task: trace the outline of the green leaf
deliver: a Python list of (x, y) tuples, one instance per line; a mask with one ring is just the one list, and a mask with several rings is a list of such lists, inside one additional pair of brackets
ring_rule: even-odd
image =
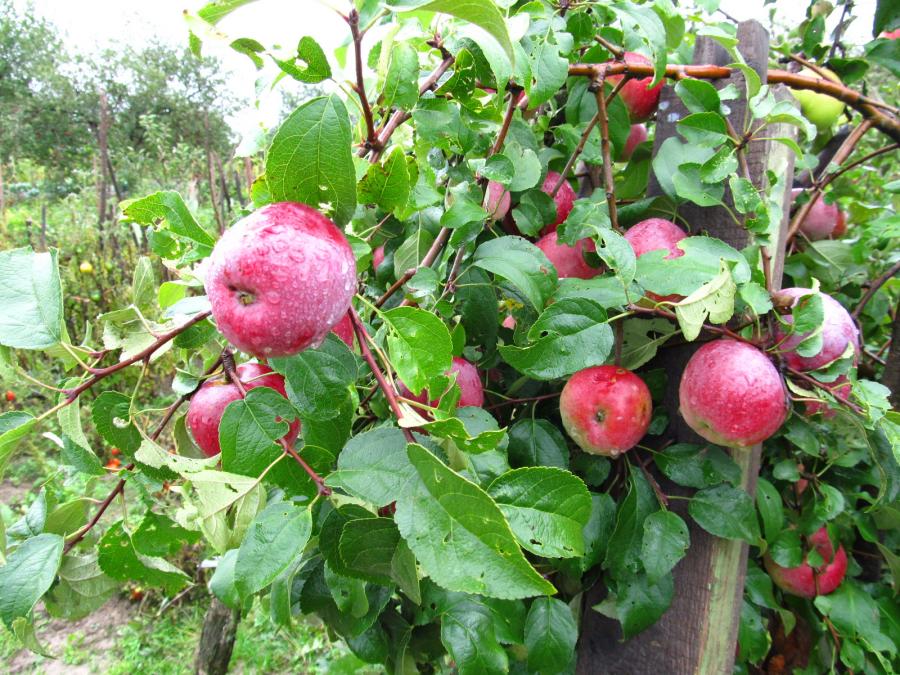
[(874, 16), (872, 32), (872, 36), (876, 37), (885, 31), (889, 31), (900, 27), (900, 7), (890, 0), (877, 0)]
[(497, 478), (488, 486), (487, 491), (502, 511), (521, 546), (532, 553), (549, 558), (581, 557), (584, 553), (584, 544), (582, 532), (591, 515), (591, 498), (586, 486), (579, 478), (562, 469), (547, 467), (525, 467), (507, 472)]
[(282, 124), (275, 133), (266, 157), (265, 174), (272, 201), (293, 201), (307, 204), (317, 209), (325, 209), (339, 226), (347, 224), (356, 208), (356, 193), (355, 174), (351, 154), (352, 139), (349, 119), (344, 104), (336, 94), (312, 99), (299, 106)]
[(194, 543), (199, 540), (199, 532), (185, 529), (166, 516), (149, 511), (145, 515), (132, 537), (133, 546), (137, 552), (145, 555), (162, 557), (176, 554), (186, 545)]
[(451, 15), (475, 25), (482, 29), (498, 43), (511, 62), (515, 61), (513, 46), (508, 33), (504, 17), (492, 0), (396, 0), (389, 5), (398, 11), (408, 11), (414, 9), (422, 11), (433, 11)]
[(719, 93), (713, 85), (703, 80), (690, 78), (677, 81), (675, 88), (675, 92), (691, 113), (710, 112), (720, 112), (720, 104)]
[(413, 46), (407, 42), (394, 43), (390, 53), (390, 61), (385, 78), (385, 82), (382, 90), (383, 104), (387, 110), (394, 106), (403, 110), (411, 110), (415, 105), (419, 96), (418, 86), (419, 66), (418, 54)]
[(350, 398), (350, 387), (358, 378), (358, 367), (356, 358), (342, 340), (330, 334), (319, 348), (307, 349), (295, 355), (270, 359), (270, 366), (285, 377), (287, 397), (304, 419), (330, 420), (341, 414), (344, 402)]
[(623, 577), (637, 573), (641, 568), (641, 556), (644, 533), (644, 521), (652, 513), (658, 509), (658, 503), (649, 485), (643, 475), (630, 466), (630, 485), (628, 493), (619, 506), (616, 516), (615, 528), (610, 538), (604, 563), (604, 568), (610, 570), (615, 577)]
[(680, 485), (699, 489), (727, 482), (735, 484), (740, 480), (741, 470), (731, 457), (718, 447), (710, 446), (700, 446), (680, 443), (667, 447), (662, 452), (654, 454), (654, 460), (658, 468), (671, 480)]
[[(280, 67), (282, 71), (294, 79), (304, 83), (318, 83), (331, 77), (331, 69), (324, 52), (320, 46), (312, 37), (304, 36), (299, 40), (296, 56), (288, 60), (282, 60), (272, 57), (273, 61)], [(304, 65), (297, 65), (298, 60)]]
[(679, 331), (669, 320), (661, 319), (624, 319), (623, 342), (623, 347), (621, 355), (621, 367), (631, 370), (635, 370), (650, 361), (656, 356), (658, 348)]
[(357, 498), (365, 500), (377, 506), (384, 506), (396, 500), (399, 494), (405, 490), (408, 483), (414, 480), (416, 474), (407, 457), (405, 436), (398, 428), (383, 427), (354, 435), (338, 457), (338, 469), (326, 478), (326, 484), (346, 491)]
[(592, 504), (591, 515), (589, 520), (583, 531), (583, 536), (585, 543), (585, 555), (578, 563), (582, 572), (586, 572), (602, 561), (607, 553), (607, 547), (615, 525), (615, 503), (610, 495), (591, 493)]
[(508, 431), (509, 438), (508, 453), (510, 464), (515, 468), (523, 466), (549, 466), (563, 468), (568, 468), (569, 462), (569, 451), (564, 437), (557, 427), (545, 419), (524, 418), (517, 421)]
[(707, 317), (711, 323), (724, 324), (731, 318), (734, 312), (734, 300), (736, 288), (729, 265), (722, 260), (719, 274), (675, 305), (675, 311), (678, 322), (686, 341), (691, 341), (697, 338)]
[(198, 10), (197, 15), (205, 21), (212, 25), (216, 24), (222, 19), (235, 10), (245, 5), (250, 4), (256, 0), (212, 0)]
[(524, 374), (535, 379), (544, 380), (557, 379), (588, 367), (599, 365), (605, 362), (612, 350), (614, 340), (612, 329), (607, 323), (607, 312), (597, 303), (586, 298), (569, 298), (557, 301), (544, 310), (528, 331), (528, 339), (533, 343), (526, 347), (500, 346), (500, 352), (505, 361)]
[(760, 662), (769, 652), (771, 644), (771, 637), (759, 611), (745, 601), (742, 604), (738, 637), (740, 659), (756, 664)]
[(36, 254), (30, 247), (0, 251), (0, 304), (4, 308), (0, 318), (0, 345), (23, 349), (44, 349), (59, 343), (64, 336), (63, 321), (62, 292), (57, 263), (57, 254), (55, 250)]
[(415, 425), (434, 437), (451, 439), (459, 450), (471, 454), (480, 454), (496, 450), (503, 441), (506, 435), (506, 430), (499, 429), (495, 418), (484, 409), (475, 407), (465, 407), (457, 410), (457, 417), (447, 416), (440, 409), (434, 412), (436, 420)]
[(21, 617), (26, 618), (30, 616), (34, 606), (43, 594), (49, 589), (55, 578), (60, 564), (64, 541), (61, 536), (53, 534), (40, 534), (26, 540), (10, 554), (5, 565), (0, 568), (0, 617), (9, 629), (12, 629), (14, 620)]
[(426, 255), (435, 239), (425, 227), (421, 227), (408, 237), (394, 252), (394, 274), (398, 279), (409, 270), (417, 268)]
[(109, 600), (120, 587), (120, 584), (103, 573), (99, 566), (97, 552), (92, 552), (84, 556), (69, 554), (64, 557), (58, 572), (58, 580), (44, 597), (43, 601), (50, 615), (72, 621), (82, 618), (94, 612)]
[[(514, 616), (518, 613), (510, 610), (511, 603), (460, 593), (449, 593), (431, 585), (425, 600), (427, 608), (434, 608), (437, 616), (430, 620), (439, 619), (441, 641), (461, 674), (478, 675), (489, 673), (500, 675), (507, 672), (509, 667), (507, 654), (500, 643), (500, 639), (514, 637), (506, 634), (508, 627), (503, 619), (498, 620), (498, 613)], [(521, 642), (521, 635), (516, 635), (511, 641)]]
[(85, 497), (70, 500), (51, 510), (47, 517), (43, 527), (44, 532), (58, 534), (65, 537), (77, 531), (87, 520), (88, 509), (93, 506), (93, 501)]
[(142, 555), (135, 550), (131, 536), (125, 531), (122, 521), (118, 521), (108, 529), (98, 543), (98, 562), (101, 569), (108, 576), (119, 581), (132, 580), (152, 586), (162, 586), (168, 593), (175, 593), (192, 581), (188, 575), (162, 558)]
[(525, 645), (528, 651), (528, 667), (533, 671), (544, 673), (555, 673), (566, 672), (574, 658), (578, 632), (578, 628), (571, 609), (567, 604), (556, 598), (536, 598), (529, 609), (525, 626)]
[(703, 285), (717, 277), (722, 272), (722, 259), (732, 265), (731, 274), (735, 284), (743, 284), (750, 280), (750, 267), (742, 254), (721, 240), (700, 236), (693, 236), (681, 240), (677, 246), (686, 253), (676, 258), (664, 259), (668, 254), (665, 250), (649, 251), (637, 259), (636, 280), (646, 289), (663, 296), (674, 294), (689, 296)]
[(714, 535), (729, 539), (740, 539), (756, 545), (760, 538), (755, 508), (752, 498), (743, 490), (725, 485), (718, 485), (698, 492), (691, 500), (689, 506), (689, 514), (702, 528)]
[(442, 227), (446, 227), (452, 229), (460, 228), (470, 223), (477, 222), (483, 222), (487, 217), (487, 212), (479, 205), (463, 197), (458, 197), (449, 208), (443, 214), (440, 222)]
[(405, 206), (409, 200), (412, 187), (406, 159), (402, 149), (398, 147), (391, 152), (383, 164), (375, 163), (370, 165), (365, 175), (357, 185), (357, 193), (358, 199), (361, 203), (378, 205), (386, 211), (392, 211)]
[(398, 498), (395, 518), (400, 530), (423, 569), (436, 583), (448, 589), (500, 598), (517, 598), (551, 594), (556, 591), (528, 562), (522, 553), (500, 509), (482, 489), (452, 471), (420, 445), (409, 444), (407, 454), (419, 478)]
[(398, 376), (413, 394), (417, 395), (435, 378), (443, 375), (450, 369), (452, 360), (452, 342), (449, 331), (440, 318), (430, 312), (421, 309), (409, 307), (398, 307), (381, 314), (390, 330), (387, 337), (387, 342), (391, 363), (395, 367)]
[(529, 107), (535, 107), (548, 101), (562, 88), (568, 76), (568, 60), (560, 54), (560, 49), (549, 29), (547, 34), (539, 38), (531, 53), (529, 62), (531, 75), (525, 84), (525, 89), (529, 99)]
[(37, 424), (37, 420), (30, 414), (22, 411), (9, 411), (0, 414), (0, 475), (1, 477), (8, 461), (21, 439)]
[(141, 435), (131, 419), (131, 399), (126, 395), (113, 391), (107, 391), (100, 394), (95, 400), (92, 407), (92, 419), (97, 430), (104, 439), (111, 445), (119, 448), (124, 452), (133, 453), (138, 449), (142, 441)]
[(227, 606), (233, 609), (238, 609), (241, 605), (240, 597), (235, 586), (234, 573), (235, 565), (239, 549), (230, 549), (221, 556), (214, 572), (208, 583), (210, 592)]
[(690, 543), (688, 528), (682, 518), (670, 511), (658, 511), (651, 514), (644, 520), (643, 527), (644, 531), (642, 543), (641, 557), (649, 583), (656, 583), (669, 573), (676, 564), (683, 558)]
[(215, 238), (200, 225), (185, 204), (180, 194), (174, 191), (160, 191), (145, 197), (123, 203), (123, 214), (138, 224), (152, 226), (158, 231), (166, 232), (199, 245), (198, 252), (201, 257), (208, 255), (215, 243)]
[(488, 241), (480, 245), (475, 251), (474, 264), (509, 281), (531, 304), (537, 310), (541, 310), (557, 285), (557, 275), (552, 265), (540, 249), (521, 237), (507, 236)]
[(402, 540), (394, 519), (375, 517), (368, 513), (365, 518), (348, 520), (340, 531), (339, 552), (342, 568), (350, 572), (352, 576), (389, 586), (396, 582), (407, 596), (415, 602), (420, 602), (421, 598), (415, 560), (406, 543)]
[(149, 257), (141, 256), (138, 260), (134, 270), (132, 281), (132, 303), (143, 311), (153, 308), (157, 293), (156, 288), (157, 282), (154, 268), (152, 262)]
[(656, 582), (651, 582), (646, 575), (640, 574), (628, 577), (617, 584), (616, 611), (618, 618), (622, 625), (623, 636), (626, 640), (644, 630), (656, 622), (670, 606), (674, 592), (674, 586), (672, 574), (665, 575)]
[(296, 506), (287, 502), (278, 502), (269, 505), (259, 514), (248, 529), (238, 551), (234, 570), (235, 586), (241, 597), (246, 598), (268, 586), (280, 574), (304, 551), (312, 530), (311, 508)]
[(852, 636), (865, 636), (877, 632), (880, 624), (878, 607), (873, 596), (852, 580), (847, 579), (831, 594), (818, 596), (814, 601), (816, 608), (830, 618), (841, 635)]
[(776, 539), (782, 530), (784, 523), (783, 503), (780, 495), (772, 484), (764, 478), (760, 477), (757, 484), (756, 493), (756, 502), (762, 521), (766, 541), (770, 543)]

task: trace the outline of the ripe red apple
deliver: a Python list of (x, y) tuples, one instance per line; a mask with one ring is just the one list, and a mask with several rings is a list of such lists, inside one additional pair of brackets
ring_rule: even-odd
[(385, 257), (384, 245), (382, 245), (373, 250), (373, 269), (376, 270), (379, 268)]
[(832, 232), (832, 238), (838, 238), (842, 236), (846, 233), (847, 229), (847, 225), (846, 216), (844, 212), (839, 209), (838, 214), (837, 221), (834, 229)]
[[(665, 250), (669, 252), (664, 259), (674, 259), (684, 255), (684, 251), (676, 245), (688, 236), (679, 226), (668, 220), (660, 218), (651, 218), (640, 222), (631, 227), (624, 235), (625, 239), (629, 242), (637, 258), (653, 250)], [(647, 292), (647, 297), (656, 302), (678, 302), (684, 297), (677, 294), (661, 296), (651, 292)]]
[[(456, 381), (460, 389), (460, 398), (458, 402), (458, 407), (481, 407), (484, 402), (483, 388), (478, 371), (475, 365), (460, 357), (453, 357), (450, 370), (446, 373), (448, 377), (452, 373), (456, 373)], [(438, 399), (427, 401), (427, 391), (423, 390), (418, 396), (413, 396), (409, 389), (401, 382), (399, 382), (399, 391), (400, 395), (411, 400), (434, 407), (440, 403)]]
[(558, 242), (557, 232), (553, 231), (540, 238), (535, 244), (547, 257), (554, 266), (559, 278), (571, 278), (590, 279), (600, 274), (603, 270), (592, 267), (584, 260), (584, 251), (596, 251), (594, 242), (588, 238), (579, 240), (575, 246), (569, 246)]
[[(845, 231), (844, 215), (836, 204), (826, 204), (821, 195), (810, 209), (806, 217), (801, 224), (799, 230), (809, 239), (813, 241), (825, 239), (831, 236), (838, 236)], [(799, 188), (794, 188), (791, 195), (794, 200), (804, 191)], [(840, 232), (836, 231), (840, 228)]]
[(900, 38), (900, 28), (891, 31), (887, 31), (883, 32), (880, 36), (881, 38), (890, 39), (895, 39)]
[(836, 554), (828, 535), (827, 529), (823, 527), (807, 538), (808, 545), (816, 550), (825, 562), (814, 570), (806, 560), (799, 566), (792, 568), (786, 568), (779, 565), (767, 555), (764, 560), (767, 571), (775, 584), (788, 594), (811, 599), (817, 596), (830, 594), (840, 586), (846, 574), (848, 559), (843, 546), (839, 544)]
[[(851, 316), (842, 305), (829, 295), (821, 293), (824, 318), (822, 333), (823, 346), (819, 353), (809, 357), (800, 356), (795, 350), (797, 346), (807, 336), (794, 334), (785, 340), (782, 329), (776, 329), (776, 337), (780, 342), (779, 348), (783, 353), (786, 364), (791, 368), (803, 371), (815, 370), (832, 362), (843, 355), (850, 343), (859, 354), (859, 337), (858, 330)], [(781, 289), (773, 296), (776, 306), (793, 307), (802, 296), (812, 293), (811, 289), (795, 288)], [(793, 317), (787, 315), (782, 319), (789, 324), (793, 322)]]
[[(226, 407), (232, 402), (241, 398), (239, 389), (225, 376), (221, 378), (207, 380), (192, 397), (189, 406), (186, 421), (195, 441), (200, 449), (208, 456), (213, 457), (221, 452), (219, 440), (219, 426)], [(286, 398), (285, 379), (267, 366), (256, 363), (245, 363), (238, 366), (236, 370), (238, 376), (246, 391), (261, 386), (270, 387)], [(285, 437), (289, 442), (293, 442), (298, 436), (300, 424), (299, 420), (293, 420)]]
[(493, 181), (489, 181), (486, 188), (483, 204), (483, 208), (488, 212), (488, 218), (493, 221), (502, 220), (509, 210), (511, 202), (511, 197), (507, 188), (500, 183)]
[[(658, 105), (663, 82), (662, 81), (652, 88), (647, 88), (653, 81), (653, 76), (639, 79), (633, 78), (628, 80), (623, 86), (618, 94), (628, 109), (632, 122), (645, 122), (656, 110)], [(651, 61), (641, 54), (632, 52), (625, 52), (624, 57), (626, 64), (647, 65), (652, 65)], [(614, 87), (623, 79), (624, 74), (608, 76), (605, 80)]]
[[(576, 196), (574, 190), (567, 180), (563, 180), (558, 191), (553, 198), (556, 206), (556, 217), (553, 223), (547, 225), (541, 233), (544, 234), (555, 231), (558, 225), (566, 220), (572, 209)], [(553, 171), (549, 171), (542, 185), (542, 191), (549, 195), (552, 191), (560, 177), (559, 173)]]
[(352, 323), (350, 319), (349, 315), (345, 314), (343, 318), (336, 324), (332, 332), (334, 333), (352, 349), (354, 341), (354, 332)]
[[(830, 383), (823, 383), (830, 391), (833, 396), (838, 400), (847, 401), (852, 391), (852, 384), (846, 375), (841, 375)], [(810, 401), (805, 403), (806, 415), (811, 416), (820, 413), (827, 419), (833, 418), (837, 412), (827, 404), (819, 401)]]
[(641, 124), (632, 124), (630, 132), (620, 156), (621, 161), (626, 161), (631, 158), (634, 150), (637, 146), (646, 141), (648, 137), (648, 133), (645, 125)]
[(679, 388), (680, 411), (687, 424), (697, 433), (708, 441), (723, 446), (743, 448), (760, 443), (775, 433), (785, 421), (789, 412), (784, 383), (777, 369), (763, 352), (746, 343), (728, 339), (719, 339), (703, 345), (692, 355), (682, 375)]
[(574, 374), (565, 384), (560, 399), (560, 412), (563, 424), (568, 434), (582, 450), (588, 453), (615, 457), (635, 446), (645, 434), (651, 421), (652, 407), (651, 394), (642, 379), (629, 370), (612, 365), (603, 365), (584, 369)]
[(16, 395), (13, 391), (9, 390), (8, 389), (5, 393), (5, 397), (6, 401), (11, 403), (16, 401)]
[(311, 346), (317, 346), (347, 311), (356, 288), (355, 263), (354, 254), (345, 237), (335, 224), (317, 211), (303, 204), (284, 202), (265, 206), (238, 222), (222, 236), (210, 256), (205, 285), (217, 327), (229, 341), (242, 351), (262, 357), (291, 355)]

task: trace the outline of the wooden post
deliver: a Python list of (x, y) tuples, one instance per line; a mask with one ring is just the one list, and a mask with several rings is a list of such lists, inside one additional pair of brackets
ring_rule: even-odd
[(890, 400), (893, 408), (900, 410), (900, 304), (898, 304), (893, 322), (891, 344), (887, 357), (882, 377), (882, 384), (887, 387), (891, 391)]
[[(724, 675), (733, 671), (748, 549), (745, 543), (714, 537), (695, 525), (687, 514), (687, 500), (681, 499), (671, 501), (670, 508), (689, 523), (691, 545), (687, 555), (674, 569), (675, 592), (671, 607), (656, 624), (624, 643), (618, 622), (586, 608), (579, 648), (577, 672), (584, 675), (598, 673), (679, 675), (683, 674)], [(678, 387), (681, 371), (698, 345), (691, 344), (662, 349), (654, 365), (664, 368), (669, 379), (664, 403), (670, 418), (669, 437), (678, 442), (705, 443), (685, 424), (678, 411)], [(766, 185), (766, 169), (785, 179), (784, 212), (786, 217), (793, 172), (793, 156), (785, 146), (772, 142), (751, 143), (746, 150), (750, 176), (756, 186)], [(749, 242), (748, 232), (720, 207), (706, 209), (687, 203), (678, 212), (691, 227), (691, 234), (708, 233), (740, 249)], [(759, 22), (749, 21), (738, 25), (741, 55), (765, 82), (769, 44), (768, 35)], [(654, 154), (665, 139), (676, 134), (676, 122), (688, 114), (671, 86), (664, 88), (657, 116)], [(754, 493), (759, 470), (760, 447), (731, 452), (742, 471), (742, 488)], [(734, 61), (716, 42), (700, 36), (695, 47), (694, 64), (726, 65)], [(773, 243), (772, 282), (775, 288), (780, 287), (787, 217), (780, 223), (774, 223), (770, 235)], [(729, 102), (729, 121), (741, 134), (748, 114), (746, 99)], [(679, 487), (659, 476), (660, 485), (667, 494), (686, 496), (694, 491)], [(585, 604), (587, 608), (603, 600), (604, 589), (598, 585), (588, 593)], [(743, 74), (736, 73), (730, 79), (713, 82), (719, 90), (731, 82), (744, 92)], [(764, 132), (766, 137), (795, 134), (790, 126)], [(649, 196), (662, 194), (654, 175), (648, 189)]]
[(205, 616), (195, 661), (195, 674), (200, 675), (223, 675), (227, 672), (233, 649), (240, 617), (240, 612), (229, 608), (215, 596), (211, 596), (211, 602)]

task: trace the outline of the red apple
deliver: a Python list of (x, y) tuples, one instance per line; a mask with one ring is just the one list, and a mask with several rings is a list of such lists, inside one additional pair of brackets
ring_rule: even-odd
[(883, 32), (880, 36), (881, 38), (890, 39), (897, 39), (900, 35), (900, 28), (891, 31), (887, 31)]
[(230, 342), (242, 351), (261, 357), (292, 355), (310, 346), (317, 346), (347, 311), (356, 288), (354, 253), (343, 234), (334, 223), (315, 210), (303, 204), (283, 202), (265, 206), (238, 222), (222, 236), (210, 256), (205, 285), (217, 327)]
[(646, 127), (642, 124), (633, 124), (631, 128), (630, 132), (620, 156), (621, 161), (626, 161), (631, 158), (633, 152), (636, 147), (647, 140), (648, 134)]
[(560, 412), (563, 424), (568, 434), (582, 450), (588, 453), (615, 457), (635, 446), (645, 434), (651, 421), (652, 407), (651, 395), (648, 388), (641, 378), (630, 371), (613, 365), (586, 368), (576, 373), (565, 384), (560, 399)]
[(847, 229), (847, 225), (845, 213), (839, 209), (838, 212), (837, 221), (834, 228), (832, 232), (832, 238), (838, 238), (842, 236), (846, 233)]
[[(226, 376), (220, 378), (207, 380), (192, 397), (189, 406), (186, 421), (196, 443), (206, 455), (211, 457), (221, 453), (219, 439), (219, 426), (226, 407), (232, 402), (241, 398), (239, 390)], [(237, 366), (236, 372), (246, 391), (261, 386), (272, 388), (283, 396), (287, 396), (283, 377), (266, 366), (258, 363), (245, 363)], [(300, 424), (299, 420), (293, 420), (285, 437), (289, 442), (293, 442), (298, 436)]]
[[(841, 375), (830, 383), (823, 383), (829, 390), (836, 399), (844, 401), (848, 400), (852, 390), (852, 384), (846, 375)], [(810, 401), (805, 403), (806, 415), (811, 416), (820, 413), (827, 419), (833, 418), (837, 412), (827, 404), (823, 402), (815, 401)]]
[[(825, 239), (833, 235), (840, 236), (845, 230), (844, 215), (836, 204), (827, 204), (824, 199), (820, 196), (810, 209), (806, 217), (801, 224), (799, 229), (808, 239), (815, 241)], [(804, 190), (795, 187), (792, 191), (793, 200), (797, 198)], [(840, 228), (840, 232), (835, 232)]]
[[(779, 348), (783, 353), (786, 364), (791, 368), (803, 371), (815, 370), (832, 362), (843, 355), (848, 345), (852, 344), (858, 355), (859, 351), (859, 341), (858, 330), (851, 316), (842, 305), (829, 295), (821, 293), (824, 318), (822, 333), (823, 346), (819, 353), (808, 357), (801, 356), (795, 352), (797, 345), (807, 336), (794, 334), (785, 340), (783, 330), (776, 330), (776, 337), (780, 342)], [(812, 294), (811, 289), (795, 288), (783, 289), (775, 294), (773, 300), (777, 306), (795, 306), (801, 296)], [(789, 324), (793, 322), (793, 317), (787, 315), (782, 319)]]
[(595, 251), (595, 244), (588, 238), (579, 240), (575, 246), (569, 246), (558, 242), (557, 232), (553, 231), (540, 238), (535, 244), (547, 257), (554, 266), (559, 278), (571, 278), (590, 279), (600, 274), (603, 270), (589, 266), (584, 257), (584, 251)]
[[(658, 105), (663, 82), (662, 81), (652, 88), (647, 88), (653, 81), (653, 76), (639, 79), (631, 78), (623, 86), (618, 94), (628, 109), (632, 122), (645, 122), (656, 110)], [(632, 52), (625, 52), (624, 57), (626, 64), (647, 65), (652, 65), (651, 61), (641, 54)], [(608, 76), (605, 80), (614, 87), (623, 79), (624, 74)]]
[(502, 220), (509, 210), (511, 202), (511, 197), (507, 188), (500, 183), (493, 181), (489, 181), (486, 188), (483, 204), (483, 208), (488, 212), (488, 218), (493, 221)]
[[(555, 231), (557, 227), (560, 223), (564, 222), (572, 210), (576, 195), (568, 181), (564, 180), (553, 198), (556, 206), (556, 217), (553, 223), (547, 225), (541, 233), (544, 234)], [(542, 185), (542, 191), (549, 195), (560, 178), (560, 174), (553, 171), (549, 171)]]
[(840, 586), (846, 574), (848, 559), (843, 546), (839, 544), (836, 554), (828, 535), (827, 529), (823, 527), (807, 538), (808, 545), (816, 550), (825, 562), (814, 570), (806, 560), (799, 566), (792, 568), (786, 568), (779, 565), (768, 555), (764, 559), (765, 566), (774, 583), (785, 592), (789, 594), (810, 599), (820, 595), (830, 594)]
[(708, 441), (723, 446), (745, 448), (760, 443), (775, 433), (785, 421), (789, 412), (784, 383), (777, 369), (763, 352), (746, 343), (728, 339), (719, 339), (703, 345), (692, 355), (682, 375), (679, 388), (680, 411), (687, 424), (697, 433)]
[(384, 260), (385, 254), (384, 245), (382, 245), (373, 250), (373, 269), (377, 271), (380, 266)]
[[(453, 357), (451, 368), (447, 373), (448, 377), (452, 373), (456, 373), (456, 381), (460, 389), (460, 398), (458, 402), (458, 407), (481, 407), (484, 402), (483, 388), (478, 371), (475, 365), (460, 357)], [(418, 396), (413, 396), (409, 389), (400, 381), (399, 386), (400, 395), (411, 400), (434, 407), (438, 405), (439, 400), (435, 399), (429, 402), (427, 398), (427, 391), (423, 390)]]
[(343, 318), (336, 324), (332, 331), (335, 334), (352, 349), (354, 341), (354, 332), (352, 323), (350, 319), (349, 315), (345, 314)]
[[(629, 242), (637, 258), (653, 250), (665, 250), (669, 252), (664, 259), (674, 259), (684, 255), (684, 251), (676, 245), (688, 236), (679, 226), (668, 220), (660, 218), (651, 218), (640, 222), (631, 227), (624, 235), (625, 239)], [(684, 297), (677, 294), (661, 296), (651, 292), (647, 292), (647, 297), (656, 302), (678, 302)]]
[(13, 391), (9, 390), (8, 389), (5, 393), (5, 397), (6, 401), (11, 403), (16, 401), (16, 395)]

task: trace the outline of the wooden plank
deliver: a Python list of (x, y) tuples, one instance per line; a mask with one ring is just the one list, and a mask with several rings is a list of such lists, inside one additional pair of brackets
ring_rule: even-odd
[[(675, 595), (670, 609), (654, 626), (623, 643), (619, 623), (590, 610), (584, 612), (577, 673), (614, 673), (618, 675), (654, 673), (670, 675), (685, 673), (719, 674), (732, 672), (747, 559), (747, 545), (714, 537), (692, 523), (687, 514), (687, 500), (671, 501), (670, 508), (689, 522), (691, 545), (687, 556), (675, 567)], [(678, 412), (678, 384), (685, 364), (698, 345), (692, 344), (663, 349), (653, 365), (665, 368), (669, 379), (664, 402), (670, 418), (669, 437), (677, 442), (705, 443), (684, 422)], [(688, 204), (678, 211), (691, 226), (692, 233), (706, 232), (740, 249), (748, 244), (749, 235), (722, 207), (704, 208)], [(751, 178), (756, 186), (765, 185), (767, 168), (785, 179), (783, 197), (785, 206), (789, 200), (794, 158), (784, 145), (772, 142), (750, 143), (747, 156)], [(758, 22), (750, 21), (738, 25), (741, 55), (764, 80), (768, 61), (768, 34)], [(670, 86), (662, 94), (657, 120), (654, 155), (666, 138), (677, 134), (675, 124), (688, 113)], [(758, 447), (731, 453), (742, 469), (742, 487), (754, 493), (761, 455)], [(702, 37), (697, 40), (693, 63), (727, 65), (733, 59), (714, 41)], [(772, 225), (774, 285), (780, 284), (787, 218)], [(745, 100), (729, 102), (732, 126), (739, 130), (745, 129), (745, 116), (749, 114)], [(693, 493), (659, 477), (661, 486), (667, 494), (685, 496)], [(605, 592), (600, 583), (586, 595), (586, 608), (601, 601)], [(743, 92), (743, 75), (737, 74), (728, 80), (715, 82), (718, 89), (732, 82)], [(766, 137), (793, 136), (792, 127), (766, 131)], [(662, 192), (653, 176), (648, 191), (651, 196)]]

